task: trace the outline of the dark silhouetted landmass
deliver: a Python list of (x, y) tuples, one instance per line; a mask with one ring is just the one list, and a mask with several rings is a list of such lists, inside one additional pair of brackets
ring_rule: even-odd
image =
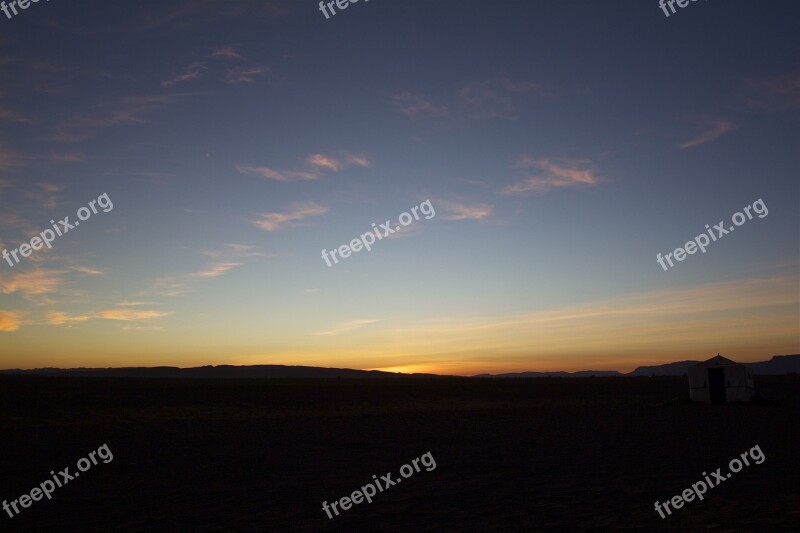
[[(793, 373), (800, 373), (800, 355), (796, 354), (794, 355), (788, 355), (774, 356), (768, 361), (749, 363), (742, 363), (753, 370), (754, 374), (759, 375), (781, 375)], [(687, 373), (689, 367), (690, 367), (702, 361), (682, 361), (662, 365), (638, 367), (628, 375), (633, 376), (648, 376), (652, 375), (661, 376), (679, 376)]]
[(555, 372), (526, 372), (495, 374), (482, 374), (473, 377), (486, 378), (531, 378), (554, 377), (605, 377), (614, 376), (618, 377), (624, 375), (616, 371), (587, 371), (569, 372), (557, 371)]
[(653, 375), (660, 376), (679, 376), (687, 373), (689, 367), (694, 366), (702, 361), (687, 360), (660, 365), (650, 366), (642, 366), (638, 367), (627, 375), (634, 376), (649, 376)]
[(794, 373), (800, 373), (800, 355), (784, 355), (780, 356), (774, 356), (770, 361), (751, 363), (746, 363), (746, 366), (750, 367), (756, 375), (778, 375)]
[(246, 378), (285, 378), (304, 379), (327, 378), (367, 379), (409, 377), (445, 377), (432, 374), (408, 374), (348, 369), (299, 366), (269, 365), (237, 366), (221, 365), (189, 368), (167, 367), (99, 368), (87, 368), (67, 369), (49, 368), (25, 370), (14, 369), (0, 371), (0, 374), (40, 375), (62, 377), (114, 377), (137, 378), (225, 378), (237, 379)]
[[(449, 379), (130, 379), (0, 375), (0, 457), (4, 466), (0, 499), (15, 500), (49, 478), (48, 472), (68, 467), (77, 475), (76, 461), (106, 442), (115, 460), (94, 466), (47, 499), (43, 498), (11, 519), (0, 507), (2, 531), (78, 532), (139, 531), (383, 531), (388, 532), (461, 531), (798, 531), (800, 462), (800, 376), (763, 376), (755, 382), (760, 392), (776, 403), (716, 406), (675, 401), (690, 394), (684, 377), (631, 377), (492, 379), (455, 378)], [(667, 500), (701, 478), (704, 471), (723, 466), (758, 444), (767, 459), (761, 464), (751, 463), (724, 483), (662, 520), (652, 502)], [(429, 450), (438, 465), (434, 471), (421, 471), (329, 520), (321, 503), (336, 501), (390, 471), (400, 480), (399, 468)]]
[[(269, 365), (237, 366), (221, 365), (189, 368), (166, 367), (96, 368), (83, 368), (69, 369), (47, 368), (24, 370), (18, 369), (0, 370), (0, 375), (36, 375), (62, 377), (107, 377), (130, 378), (184, 378), (207, 379), (228, 378), (232, 379), (255, 378), (302, 379), (327, 378), (370, 379), (405, 378), (447, 378), (452, 376), (416, 373), (410, 374), (348, 369), (299, 366)], [(701, 361), (683, 361), (660, 365), (639, 367), (626, 375), (614, 370), (565, 372), (561, 371), (545, 372), (526, 372), (495, 374), (483, 374), (472, 377), (483, 378), (540, 378), (549, 377), (558, 378), (668, 376), (680, 376), (686, 374), (689, 367)], [(750, 363), (744, 363), (758, 375), (777, 375), (800, 373), (800, 355), (775, 356), (769, 361)]]

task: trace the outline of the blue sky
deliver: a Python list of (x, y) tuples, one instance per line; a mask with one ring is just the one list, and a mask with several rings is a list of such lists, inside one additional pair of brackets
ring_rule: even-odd
[[(358, 2), (327, 20), (312, 1), (205, 1), (39, 3), (0, 23), (0, 248), (12, 250), (105, 192), (115, 205), (14, 266), (0, 264), (0, 367), (244, 364), (293, 364), (466, 374), (518, 370), (630, 369), (638, 365), (723, 354), (747, 361), (800, 349), (800, 229), (797, 169), (800, 75), (795, 2), (693, 2), (666, 18), (655, 1)], [(416, 223), (329, 268), (320, 255), (429, 199), (436, 216)], [(655, 260), (761, 198), (770, 214), (751, 221), (665, 272)]]

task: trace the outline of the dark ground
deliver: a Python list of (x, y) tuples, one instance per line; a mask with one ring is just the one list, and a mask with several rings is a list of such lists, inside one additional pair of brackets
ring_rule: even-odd
[[(315, 531), (453, 531), (561, 529), (676, 529), (732, 531), (800, 531), (800, 376), (762, 376), (755, 381), (759, 391), (777, 403), (768, 405), (701, 406), (670, 402), (689, 395), (685, 378), (310, 380), (165, 380), (16, 377), (0, 377), (0, 499), (15, 500), (68, 465), (74, 474), (76, 462), (106, 442), (114, 455), (112, 463), (101, 463), (12, 519), (0, 509), (0, 530), (61, 531)], [(748, 467), (662, 520), (654, 509), (654, 500), (666, 501), (709, 473), (758, 444), (767, 460)], [(397, 477), (400, 466), (430, 451), (438, 467), (430, 473), (424, 470), (329, 521), (321, 502), (338, 500), (388, 471)]]

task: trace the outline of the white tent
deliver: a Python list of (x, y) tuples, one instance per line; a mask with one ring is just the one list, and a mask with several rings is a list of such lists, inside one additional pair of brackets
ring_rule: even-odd
[(741, 364), (737, 363), (717, 354), (717, 356), (693, 366), (688, 369), (690, 392), (690, 398), (694, 401), (716, 404), (728, 402), (748, 402), (754, 397), (754, 387), (752, 370)]

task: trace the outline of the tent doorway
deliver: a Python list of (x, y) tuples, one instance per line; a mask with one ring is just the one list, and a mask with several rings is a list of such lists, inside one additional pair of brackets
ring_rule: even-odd
[(726, 399), (724, 369), (720, 368), (709, 368), (708, 371), (709, 391), (711, 404), (720, 404), (725, 403)]

